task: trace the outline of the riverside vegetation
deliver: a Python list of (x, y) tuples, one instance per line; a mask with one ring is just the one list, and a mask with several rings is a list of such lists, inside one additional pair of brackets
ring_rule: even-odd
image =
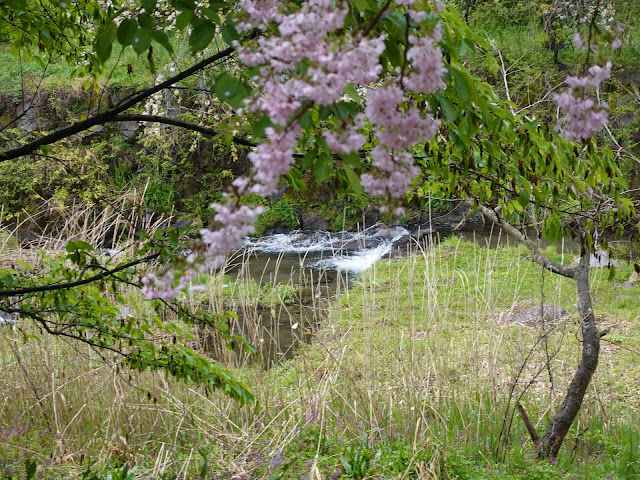
[[(495, 249), (452, 236), (429, 250), (414, 246), (413, 256), (379, 262), (336, 299), (315, 332), (312, 344), (301, 346), (294, 357), (266, 371), (255, 364), (237, 363), (233, 373), (250, 385), (258, 401), (256, 408), (245, 408), (215, 392), (210, 394), (161, 374), (118, 372), (89, 349), (54, 338), (23, 342), (37, 332), (23, 324), (1, 326), (3, 440), (0, 444), (0, 476), (23, 479), (26, 465), (37, 464), (37, 478), (236, 478), (299, 478), (619, 479), (640, 478), (637, 388), (640, 372), (634, 367), (640, 354), (638, 286), (623, 286), (634, 267), (625, 264), (611, 281), (607, 269), (591, 271), (600, 327), (611, 326), (599, 369), (567, 441), (569, 451), (551, 463), (539, 462), (521, 419), (512, 412), (516, 402), (523, 402), (536, 425), (542, 425), (565, 389), (580, 346), (572, 283), (546, 273), (528, 260), (525, 248), (502, 243)], [(273, 307), (289, 294), (239, 295), (240, 291), (255, 292), (255, 287), (221, 287), (229, 281), (211, 277), (207, 293), (183, 295), (182, 302), (202, 302), (205, 295), (212, 309), (231, 298), (255, 305), (255, 297)], [(543, 302), (563, 306), (570, 314), (556, 323), (514, 325), (509, 314)], [(550, 257), (570, 264), (575, 256), (548, 248)], [(5, 244), (3, 254), (22, 259), (27, 252), (15, 251)], [(260, 330), (251, 339), (259, 347)], [(284, 286), (275, 290), (290, 292), (296, 288)], [(194, 331), (188, 341), (200, 342)]]

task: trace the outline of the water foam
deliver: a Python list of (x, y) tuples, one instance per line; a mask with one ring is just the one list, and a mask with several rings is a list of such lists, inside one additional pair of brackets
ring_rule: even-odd
[(409, 235), (406, 229), (398, 226), (391, 228), (381, 225), (376, 225), (360, 232), (347, 232), (333, 233), (322, 231), (311, 233), (307, 232), (295, 231), (289, 234), (276, 234), (256, 239), (247, 239), (245, 246), (249, 251), (264, 255), (296, 254), (300, 255), (319, 254), (323, 257), (310, 263), (304, 267), (325, 270), (334, 270), (358, 274), (366, 270), (391, 251), (395, 243)]

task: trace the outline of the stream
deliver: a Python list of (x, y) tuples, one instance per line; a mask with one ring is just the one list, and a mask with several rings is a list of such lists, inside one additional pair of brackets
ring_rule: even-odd
[(270, 305), (236, 306), (239, 332), (255, 345), (261, 353), (260, 363), (267, 368), (293, 356), (295, 350), (303, 342), (310, 342), (315, 329), (323, 319), (332, 300), (357, 279), (360, 274), (373, 266), (376, 261), (392, 256), (404, 256), (420, 244), (424, 246), (452, 234), (472, 238), (488, 246), (495, 246), (499, 241), (499, 231), (474, 226), (473, 230), (463, 230), (454, 232), (449, 225), (431, 229), (414, 229), (410, 231), (403, 227), (377, 224), (362, 231), (356, 232), (295, 231), (285, 234), (276, 234), (259, 238), (248, 238), (243, 249), (232, 261), (226, 272), (238, 280), (251, 279), (263, 286), (290, 285), (296, 293), (293, 299), (283, 302), (274, 302)]

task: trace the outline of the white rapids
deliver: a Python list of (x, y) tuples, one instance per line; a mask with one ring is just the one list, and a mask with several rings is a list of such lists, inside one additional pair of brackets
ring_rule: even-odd
[(304, 267), (323, 270), (332, 270), (358, 274), (370, 268), (374, 263), (388, 254), (399, 241), (408, 239), (410, 232), (401, 226), (387, 227), (379, 224), (359, 232), (346, 232), (332, 233), (324, 231), (310, 232), (295, 231), (288, 234), (276, 234), (256, 239), (250, 238), (246, 240), (245, 247), (248, 251), (266, 255), (287, 255), (294, 254), (308, 258)]

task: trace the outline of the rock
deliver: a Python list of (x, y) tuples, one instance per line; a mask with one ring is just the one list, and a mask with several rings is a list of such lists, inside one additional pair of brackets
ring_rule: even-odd
[(24, 99), (18, 106), (16, 110), (16, 116), (17, 120), (16, 123), (19, 129), (26, 132), (31, 132), (41, 128), (41, 126), (37, 109), (33, 103), (33, 99)]
[(116, 130), (121, 134), (128, 140), (131, 140), (136, 134), (139, 126), (139, 122), (133, 121), (125, 121), (121, 122), (116, 122)]
[(343, 251), (355, 251), (368, 250), (373, 249), (377, 247), (381, 244), (383, 240), (381, 238), (377, 238), (368, 238), (356, 239), (336, 245), (336, 250)]
[[(615, 268), (621, 267), (621, 263), (610, 257), (608, 251), (601, 250), (593, 253), (590, 257), (590, 268), (598, 268), (612, 266), (617, 267)], [(580, 261), (580, 256), (573, 261), (577, 265)]]
[(623, 283), (623, 288), (628, 289), (632, 289), (636, 287), (640, 282), (640, 275), (637, 274), (639, 273), (633, 272), (627, 281)]
[(17, 323), (19, 316), (17, 313), (8, 313), (0, 310), (0, 325), (5, 324), (10, 324)]
[(265, 236), (268, 236), (282, 234), (289, 234), (291, 231), (291, 229), (283, 225), (277, 224), (279, 225), (276, 225), (272, 228), (265, 231)]
[(303, 213), (300, 218), (301, 229), (307, 231), (326, 231), (329, 225), (328, 221), (318, 215), (314, 215), (310, 213)]
[(374, 225), (380, 222), (381, 218), (381, 214), (378, 208), (372, 207), (367, 207), (364, 212), (364, 227), (366, 228), (370, 226)]
[(568, 315), (568, 312), (561, 307), (556, 305), (546, 304), (532, 306), (522, 311), (508, 316), (506, 320), (510, 323), (518, 325), (531, 326), (552, 322), (556, 322)]
[(80, 138), (83, 145), (88, 145), (102, 136), (106, 129), (105, 125), (97, 125), (85, 131), (78, 134), (79, 139)]
[(34, 233), (28, 230), (17, 230), (13, 232), (13, 233), (22, 248), (31, 248), (37, 246), (41, 241), (40, 237)]

